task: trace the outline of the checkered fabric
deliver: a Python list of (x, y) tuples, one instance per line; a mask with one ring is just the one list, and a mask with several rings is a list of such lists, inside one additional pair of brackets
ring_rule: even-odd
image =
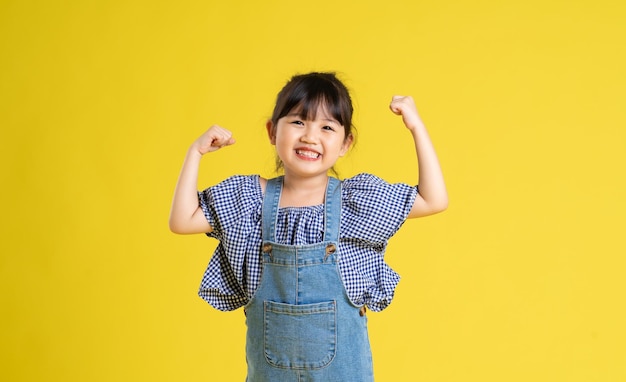
[[(340, 228), (340, 241), (338, 250), (340, 273), (349, 298), (357, 306), (366, 305), (373, 311), (380, 311), (387, 307), (392, 299), (400, 276), (383, 261), (388, 239), (394, 235), (404, 222), (417, 195), (417, 187), (401, 183), (391, 184), (371, 174), (360, 174), (342, 181), (342, 208)], [(233, 310), (245, 305), (253, 295), (260, 282), (262, 268), (261, 245), (261, 216), (263, 197), (258, 175), (240, 176), (231, 177), (216, 185), (198, 193), (200, 204), (208, 221), (214, 229), (207, 235), (220, 240), (202, 279), (199, 295), (215, 308), (226, 311)], [(306, 245), (322, 241), (324, 209), (323, 205), (279, 208), (275, 239), (282, 244), (295, 245)]]

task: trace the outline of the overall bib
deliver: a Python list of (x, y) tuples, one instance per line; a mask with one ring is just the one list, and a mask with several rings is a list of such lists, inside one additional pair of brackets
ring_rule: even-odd
[(278, 244), (275, 237), (277, 215), (282, 186), (282, 177), (268, 180), (264, 197), (262, 215), (263, 255), (263, 265), (260, 285), (245, 309), (247, 329), (246, 354), (248, 366), (247, 382), (321, 381), (326, 382), (362, 382), (373, 381), (373, 372), (366, 317), (360, 313), (360, 309), (350, 302), (341, 279), (338, 267), (339, 228), (341, 212), (341, 185), (339, 180), (330, 176), (326, 192), (323, 241), (315, 244), (298, 246)]

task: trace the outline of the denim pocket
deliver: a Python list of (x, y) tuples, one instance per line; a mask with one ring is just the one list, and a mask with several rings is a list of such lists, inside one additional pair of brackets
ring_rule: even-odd
[(293, 369), (318, 369), (326, 366), (335, 358), (336, 346), (336, 305), (335, 301), (301, 305), (295, 305), (266, 301), (264, 301), (264, 336), (265, 356), (268, 363), (274, 367)]

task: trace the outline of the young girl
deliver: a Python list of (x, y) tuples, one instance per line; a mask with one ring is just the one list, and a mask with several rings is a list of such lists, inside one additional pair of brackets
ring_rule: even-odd
[(235, 143), (231, 132), (219, 126), (213, 126), (192, 144), (187, 154), (175, 191), (169, 224), (172, 231), (179, 234), (204, 233), (220, 241), (204, 275), (199, 295), (215, 308), (226, 311), (244, 306), (247, 328), (246, 353), (249, 381), (373, 381), (373, 371), (365, 315), (365, 306), (380, 312), (391, 302), (399, 277), (383, 260), (387, 242), (407, 219), (434, 214), (447, 208), (447, 193), (437, 156), (411, 97), (393, 96), (390, 110), (401, 117), (414, 140), (418, 162), (419, 188), (403, 184), (390, 184), (370, 174), (363, 174), (341, 181), (328, 175), (336, 161), (347, 152), (353, 142), (352, 103), (346, 87), (331, 73), (310, 73), (293, 77), (279, 93), (273, 114), (266, 126), (270, 143), (276, 147), (278, 166), (285, 174), (273, 179), (264, 179), (257, 175), (231, 177), (199, 193), (197, 189), (198, 166), (203, 155)]

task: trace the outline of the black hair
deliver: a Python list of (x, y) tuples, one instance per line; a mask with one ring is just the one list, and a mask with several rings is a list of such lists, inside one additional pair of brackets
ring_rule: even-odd
[(278, 94), (271, 120), (274, 129), (280, 119), (296, 109), (300, 118), (312, 120), (320, 106), (325, 108), (329, 114), (344, 127), (346, 140), (353, 132), (352, 120), (353, 108), (349, 91), (333, 72), (314, 72), (306, 74), (296, 75), (291, 78)]
[[(315, 119), (317, 111), (322, 107), (336, 120), (344, 127), (345, 134), (344, 140), (354, 136), (354, 127), (352, 123), (353, 108), (351, 99), (348, 89), (337, 77), (334, 72), (312, 72), (307, 74), (294, 75), (279, 92), (271, 119), (272, 127), (271, 133), (274, 134), (279, 119), (294, 111), (298, 112), (300, 118), (310, 120)], [(283, 165), (277, 157), (277, 170)], [(335, 174), (335, 170), (331, 169)]]

